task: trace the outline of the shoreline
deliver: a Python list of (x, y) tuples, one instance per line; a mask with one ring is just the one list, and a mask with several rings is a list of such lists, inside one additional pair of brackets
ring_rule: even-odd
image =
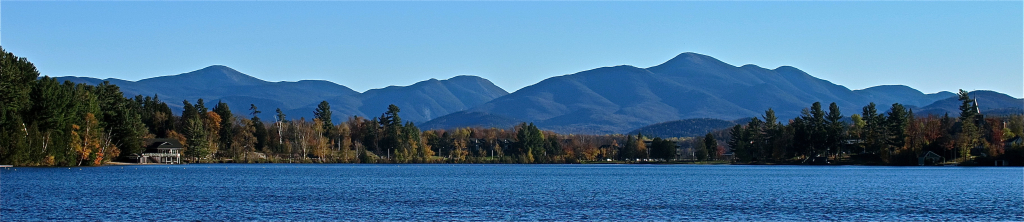
[(0, 166), (0, 168), (40, 167), (45, 168), (82, 167), (126, 166), (160, 166), (204, 164), (336, 164), (357, 165), (361, 164), (376, 165), (420, 165), (424, 164), (431, 165), (457, 165), (461, 164), (470, 165), (562, 165), (575, 165), (579, 164), (584, 165), (716, 165), (721, 166), (725, 165), (740, 166), (820, 166), (824, 167), (835, 166), (868, 166), (891, 167), (947, 167), (951, 166), (956, 167), (1024, 167), (1024, 166), (999, 166), (977, 165), (926, 165), (922, 166), (914, 165), (886, 165), (864, 164), (833, 164), (823, 165), (801, 164), (746, 164), (724, 163), (661, 163), (655, 162), (633, 163), (611, 162), (572, 163), (533, 163), (529, 164), (511, 163), (304, 163), (300, 162), (290, 163), (274, 163), (270, 162), (252, 163), (192, 163), (174, 164), (152, 163), (136, 163), (114, 162), (110, 162), (99, 166), (20, 166), (12, 165)]

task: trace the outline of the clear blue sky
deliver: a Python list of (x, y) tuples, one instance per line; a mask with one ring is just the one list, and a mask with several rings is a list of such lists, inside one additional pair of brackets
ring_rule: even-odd
[(407, 85), (430, 78), (446, 79), (458, 75), (480, 75), (511, 92), (547, 78), (605, 66), (630, 65), (649, 68), (686, 51), (708, 55), (734, 65), (755, 64), (769, 69), (789, 64), (815, 76), (855, 89), (886, 84), (905, 84), (925, 92), (984, 89), (999, 91), (1018, 98), (1024, 96), (1024, 8), (1021, 1), (995, 2), (321, 2), (38, 2), (4, 1), (0, 4), (0, 44), (8, 51), (30, 59), (44, 75), (61, 76), (72, 75), (133, 80), (192, 71), (218, 63), (271, 82), (321, 78), (361, 91), (393, 85)]

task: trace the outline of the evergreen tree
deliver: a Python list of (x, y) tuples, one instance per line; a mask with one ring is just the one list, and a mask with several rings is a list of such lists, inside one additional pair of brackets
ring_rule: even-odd
[(403, 128), (400, 115), (399, 117), (400, 109), (397, 105), (391, 104), (386, 112), (381, 117), (379, 120), (379, 125), (384, 129), (384, 134), (380, 144), (385, 150), (386, 153), (390, 153), (401, 147), (403, 143), (402, 141), (404, 137), (401, 135), (403, 132)]
[(132, 154), (139, 154), (144, 152), (144, 139), (145, 135), (148, 130), (142, 121), (141, 116), (138, 112), (138, 109), (132, 108), (131, 101), (127, 100), (123, 100), (118, 106), (114, 107), (114, 113), (110, 131), (116, 146), (121, 147), (121, 153), (123, 157)]
[(623, 146), (622, 150), (620, 153), (620, 158), (627, 161), (631, 160), (635, 160), (637, 157), (636, 151), (637, 149), (637, 140), (631, 135), (627, 135), (625, 146)]
[[(330, 109), (330, 104), (326, 101), (321, 101), (318, 105), (314, 112), (314, 118), (323, 122), (323, 127), (324, 132), (330, 132), (334, 126), (332, 120), (332, 112)], [(279, 109), (278, 114), (283, 116), (283, 112), (282, 114)]]
[(775, 111), (771, 108), (769, 108), (762, 117), (764, 120), (763, 124), (760, 124), (764, 129), (756, 129), (760, 131), (760, 145), (756, 146), (755, 155), (758, 159), (765, 160), (770, 158), (773, 152), (785, 152), (785, 147), (778, 143), (780, 136), (782, 124), (779, 121), (775, 114)]
[(730, 128), (730, 138), (727, 144), (732, 150), (735, 156), (739, 162), (750, 162), (752, 156), (747, 148), (750, 142), (748, 138), (747, 130), (744, 130), (742, 126), (738, 124)]
[(708, 157), (713, 160), (719, 158), (718, 153), (718, 144), (713, 135), (713, 134), (709, 133), (705, 135), (704, 142), (705, 148), (707, 151)]
[[(751, 161), (765, 161), (767, 157), (763, 155), (765, 149), (766, 151), (771, 143), (766, 142), (772, 140), (769, 137), (773, 135), (773, 128), (766, 127), (766, 123), (755, 117), (747, 123), (746, 129), (747, 141), (749, 144), (744, 147), (746, 149)], [(701, 140), (702, 144), (703, 140)]]
[(252, 135), (256, 141), (253, 147), (253, 150), (258, 150), (262, 151), (267, 147), (269, 135), (267, 130), (262, 121), (258, 116), (261, 112), (254, 104), (251, 104), (250, 113), (253, 117), (251, 119), (251, 125), (254, 129)]
[(820, 102), (814, 102), (811, 107), (809, 119), (805, 117), (806, 130), (809, 130), (811, 149), (813, 152), (811, 156), (813, 156), (827, 152), (828, 148), (826, 144), (827, 136), (825, 117), (826, 114), (823, 109)]
[(704, 139), (699, 139), (699, 136), (697, 140), (696, 138), (693, 147), (694, 151), (694, 155), (698, 162), (699, 161), (703, 161), (708, 160), (709, 156), (709, 153)]
[(676, 155), (675, 143), (673, 141), (665, 140), (659, 137), (652, 140), (651, 154), (651, 158), (662, 159), (667, 161), (671, 161), (675, 159)]
[(884, 134), (885, 129), (884, 122), (884, 116), (878, 114), (874, 103), (870, 103), (863, 108), (862, 117), (866, 122), (864, 130), (862, 133), (862, 139), (866, 145), (866, 152), (876, 153), (880, 151), (883, 145), (883, 141), (882, 137)]
[(826, 135), (825, 145), (829, 153), (837, 155), (840, 153), (840, 149), (845, 138), (846, 125), (841, 120), (843, 116), (837, 104), (833, 102), (829, 107), (829, 111), (826, 117), (825, 129)]
[(970, 155), (970, 150), (978, 146), (981, 137), (980, 128), (978, 125), (978, 108), (974, 99), (971, 99), (968, 92), (961, 89), (958, 94), (958, 98), (961, 102), (960, 111), (960, 130), (956, 140), (957, 147), (959, 148), (960, 157), (966, 160)]
[(891, 108), (887, 113), (886, 124), (887, 130), (886, 144), (890, 152), (903, 147), (905, 143), (907, 135), (906, 134), (906, 128), (909, 121), (909, 116), (907, 111), (900, 103), (894, 103)]
[(0, 47), (0, 164), (14, 164), (29, 161), (25, 159), (13, 159), (14, 154), (28, 152), (28, 143), (26, 122), (23, 118), (33, 104), (29, 95), (32, 83), (39, 75), (34, 65), (24, 58), (18, 57)]
[(544, 144), (545, 139), (539, 129), (532, 123), (527, 124), (522, 122), (518, 128), (517, 126), (516, 140), (515, 147), (520, 163), (533, 163), (535, 159), (535, 153), (539, 153), (543, 152)]
[(219, 139), (220, 147), (224, 148), (226, 151), (232, 148), (233, 139), (235, 130), (234, 124), (235, 120), (229, 106), (225, 103), (219, 100), (218, 103), (212, 110), (221, 117), (219, 135)]

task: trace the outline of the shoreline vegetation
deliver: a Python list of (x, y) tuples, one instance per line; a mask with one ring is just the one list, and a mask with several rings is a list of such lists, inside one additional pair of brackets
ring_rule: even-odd
[(0, 164), (19, 166), (98, 166), (126, 161), (128, 156), (142, 153), (145, 139), (172, 138), (183, 144), (182, 160), (187, 163), (504, 163), (609, 163), (790, 165), (799, 164), (866, 165), (938, 165), (950, 164), (990, 166), (995, 164), (1024, 166), (1024, 146), (1019, 142), (1024, 130), (1024, 115), (986, 117), (979, 113), (976, 103), (961, 89), (959, 96), (962, 105), (958, 117), (917, 116), (898, 102), (881, 114), (874, 103), (866, 105), (860, 114), (851, 115), (849, 123), (834, 102), (825, 111), (817, 101), (796, 118), (782, 122), (771, 109), (747, 123), (693, 138), (652, 138), (641, 135), (576, 135), (542, 131), (532, 123), (521, 123), (508, 129), (471, 127), (446, 130), (421, 130), (411, 122), (402, 121), (399, 107), (391, 105), (378, 117), (369, 118), (356, 116), (340, 121), (332, 119), (331, 105), (324, 100), (314, 111), (314, 119), (289, 119), (279, 108), (269, 116), (253, 104), (240, 115), (220, 101), (209, 110), (202, 99), (182, 101), (184, 111), (175, 114), (157, 95), (126, 98), (117, 86), (106, 82), (96, 85), (77, 84), (40, 75), (32, 63), (0, 48)]

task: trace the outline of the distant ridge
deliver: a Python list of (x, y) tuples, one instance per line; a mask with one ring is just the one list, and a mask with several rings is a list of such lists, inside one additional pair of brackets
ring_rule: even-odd
[[(901, 103), (914, 110), (916, 115), (955, 113), (958, 105), (954, 94), (946, 91), (928, 94), (904, 85), (886, 85), (854, 90), (815, 77), (794, 67), (785, 66), (769, 69), (753, 65), (733, 66), (709, 56), (693, 53), (683, 53), (657, 66), (642, 68), (626, 65), (596, 68), (572, 74), (552, 77), (518, 90), (510, 94), (486, 79), (474, 76), (458, 76), (445, 80), (429, 79), (407, 86), (391, 86), (360, 93), (342, 85), (323, 80), (305, 80), (294, 82), (267, 82), (222, 65), (215, 65), (183, 74), (149, 78), (137, 81), (66, 76), (57, 79), (90, 84), (108, 81), (121, 87), (126, 96), (157, 95), (177, 112), (181, 112), (182, 100), (194, 101), (202, 97), (210, 108), (218, 101), (225, 101), (237, 113), (248, 113), (249, 104), (255, 104), (267, 115), (279, 107), (292, 119), (312, 117), (312, 112), (320, 101), (329, 101), (337, 123), (351, 116), (373, 117), (382, 114), (390, 103), (401, 107), (403, 120), (415, 122), (423, 129), (446, 129), (471, 126), (509, 128), (519, 122), (534, 122), (542, 129), (561, 133), (590, 134), (627, 133), (649, 125), (673, 121), (705, 118), (730, 120), (760, 116), (771, 107), (781, 119), (793, 118), (813, 102), (838, 103), (844, 116), (860, 113), (862, 107), (873, 101), (883, 110), (893, 103)], [(983, 113), (998, 115), (1024, 113), (1024, 100), (993, 91), (976, 91)]]
[[(1024, 113), (1024, 99), (1014, 98), (1005, 94), (992, 91), (983, 90), (979, 90), (968, 93), (971, 98), (976, 98), (980, 110), (983, 115), (1002, 115), (1019, 114)], [(919, 110), (915, 110), (915, 115), (943, 115), (947, 113), (954, 116), (959, 115), (959, 108), (961, 104), (957, 97), (952, 97), (943, 99), (923, 107)]]
[(675, 137), (693, 137), (702, 136), (713, 131), (724, 129), (739, 124), (735, 121), (729, 121), (717, 119), (705, 118), (678, 120), (659, 123), (646, 126), (639, 128), (628, 133), (631, 135), (635, 135), (639, 133), (645, 136), (650, 137), (672, 138)]
[[(627, 65), (597, 68), (568, 75), (552, 77), (464, 112), (450, 114), (443, 119), (460, 119), (462, 125), (487, 125), (490, 119), (514, 119), (536, 123), (540, 128), (563, 133), (593, 134), (626, 133), (643, 126), (674, 120), (702, 118), (723, 119), (738, 119), (758, 116), (771, 107), (781, 119), (797, 117), (801, 110), (815, 102), (837, 103), (845, 117), (860, 112), (862, 107), (872, 102), (886, 108), (895, 101), (912, 107), (929, 106), (933, 103), (954, 96), (949, 92), (926, 94), (906, 86), (882, 86), (853, 91), (843, 86), (814, 77), (790, 65), (767, 69), (754, 65), (732, 66), (709, 56), (693, 53), (683, 53), (662, 64), (647, 68), (640, 68)], [(1021, 107), (1021, 102), (998, 106)], [(454, 127), (451, 125), (427, 125), (431, 127)], [(919, 108), (941, 110), (936, 107)]]
[(854, 90), (854, 92), (863, 96), (877, 104), (885, 104), (900, 103), (906, 106), (922, 107), (927, 106), (936, 101), (956, 96), (956, 94), (951, 92), (946, 91), (930, 94), (925, 94), (908, 86), (900, 85), (881, 85), (859, 90)]
[(213, 107), (219, 100), (227, 103), (235, 113), (248, 114), (249, 104), (254, 104), (265, 113), (264, 119), (269, 118), (276, 109), (280, 108), (290, 119), (311, 118), (313, 112), (320, 101), (328, 101), (331, 105), (334, 119), (339, 123), (351, 116), (374, 117), (384, 112), (389, 104), (398, 104), (402, 110), (401, 115), (405, 121), (424, 122), (436, 117), (463, 110), (509, 93), (487, 80), (476, 76), (457, 76), (447, 80), (432, 79), (407, 86), (395, 86), (370, 90), (365, 93), (359, 93), (345, 86), (322, 80), (305, 80), (294, 82), (268, 82), (245, 74), (223, 65), (214, 65), (202, 69), (177, 75), (155, 77), (134, 81), (65, 76), (57, 79), (94, 85), (107, 81), (119, 86), (127, 97), (156, 95), (170, 106), (174, 112), (180, 113), (185, 99), (193, 103), (201, 97), (208, 107)]

